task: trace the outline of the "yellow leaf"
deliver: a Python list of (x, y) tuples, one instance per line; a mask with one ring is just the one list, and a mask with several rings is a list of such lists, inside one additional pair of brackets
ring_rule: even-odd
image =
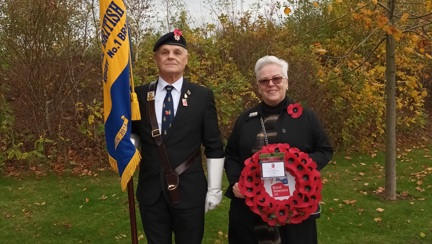
[(379, 223), (383, 220), (380, 218), (374, 218), (374, 221), (377, 223)]
[(377, 208), (376, 211), (379, 212), (383, 212), (385, 210), (381, 208)]
[(376, 0), (371, 0), (374, 5), (377, 5), (378, 1)]
[(405, 23), (409, 17), (409, 14), (408, 13), (404, 13), (401, 17), (400, 21), (403, 23)]
[(331, 13), (333, 9), (333, 6), (330, 4), (327, 9), (328, 13)]
[(319, 7), (319, 4), (316, 2), (311, 3), (315, 6), (313, 7)]
[(344, 203), (349, 205), (353, 205), (358, 201), (356, 200), (343, 200)]
[(327, 51), (325, 49), (319, 48), (321, 49), (317, 49), (316, 52), (321, 55), (324, 55)]
[(420, 232), (419, 236), (423, 238), (427, 235), (426, 234), (422, 232)]
[(417, 35), (411, 35), (411, 40), (414, 42), (418, 42), (419, 38)]
[(285, 7), (284, 12), (286, 15), (287, 15), (291, 13), (291, 9), (289, 7)]
[(323, 70), (321, 68), (319, 71), (318, 69), (317, 76), (317, 77), (322, 78), (323, 78), (325, 74)]
[(428, 0), (426, 3), (426, 9), (427, 11), (431, 11), (432, 9), (432, 1), (430, 0)]
[(383, 66), (379, 66), (375, 69), (380, 73), (384, 73), (386, 68)]
[(395, 40), (399, 41), (402, 36), (403, 36), (403, 32), (399, 29), (398, 28), (394, 28), (393, 31), (393, 36), (395, 39)]
[(336, 0), (336, 3), (342, 3), (344, 1), (342, 0)]
[(405, 47), (404, 50), (406, 53), (412, 53), (413, 52), (413, 48), (407, 47)]
[(432, 56), (428, 54), (425, 54), (425, 55), (428, 59), (432, 59)]

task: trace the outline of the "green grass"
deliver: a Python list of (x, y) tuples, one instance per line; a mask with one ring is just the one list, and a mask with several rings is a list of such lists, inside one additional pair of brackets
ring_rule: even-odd
[[(344, 243), (432, 243), (432, 203), (431, 199), (432, 183), (432, 146), (398, 152), (397, 181), (397, 189), (399, 196), (397, 201), (386, 201), (378, 194), (384, 186), (384, 154), (368, 155), (360, 154), (347, 156), (339, 154), (321, 173), (324, 181), (322, 206), (323, 212), (318, 222), (319, 241), (323, 244)], [(97, 172), (82, 176), (61, 175), (31, 176), (22, 178), (0, 176), (0, 243), (131, 243), (127, 193), (121, 191), (119, 180), (114, 172)], [(206, 230), (203, 243), (226, 243), (229, 200), (225, 198), (220, 206), (206, 215)], [(137, 220), (140, 243), (146, 243), (137, 208)]]

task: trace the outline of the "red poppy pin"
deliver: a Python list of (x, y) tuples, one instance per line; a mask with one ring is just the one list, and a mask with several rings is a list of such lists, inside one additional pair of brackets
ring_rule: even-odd
[(293, 118), (297, 118), (301, 116), (303, 111), (303, 107), (298, 103), (294, 103), (296, 104), (290, 104), (287, 108), (287, 113)]
[(182, 36), (182, 31), (178, 30), (180, 29), (175, 28), (174, 31), (174, 36), (175, 40), (179, 41), (181, 36)]

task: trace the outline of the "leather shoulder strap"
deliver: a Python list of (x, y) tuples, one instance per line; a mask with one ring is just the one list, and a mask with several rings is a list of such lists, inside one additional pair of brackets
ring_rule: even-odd
[(160, 131), (158, 125), (156, 117), (155, 108), (155, 95), (156, 81), (154, 81), (150, 83), (149, 88), (147, 95), (147, 100), (149, 108), (148, 110), (150, 122), (152, 127), (152, 133), (151, 131), (152, 136), (155, 140), (157, 145), (161, 146), (163, 143)]
[(156, 142), (159, 155), (161, 159), (161, 164), (166, 178), (167, 188), (170, 200), (174, 204), (179, 203), (179, 190), (178, 192), (179, 177), (177, 173), (172, 170), (171, 166), (166, 150), (165, 146), (163, 142), (157, 122), (155, 110), (155, 92), (156, 82), (154, 81), (150, 83), (149, 88), (147, 95), (147, 100), (149, 108), (148, 110), (149, 118), (151, 123), (152, 131), (151, 133)]

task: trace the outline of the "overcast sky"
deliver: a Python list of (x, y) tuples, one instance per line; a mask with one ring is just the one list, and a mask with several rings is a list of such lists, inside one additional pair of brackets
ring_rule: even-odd
[[(187, 6), (187, 8), (195, 19), (196, 21), (200, 22), (204, 21), (205, 22), (211, 22), (211, 19), (209, 15), (211, 11), (209, 8), (211, 6), (208, 4), (209, 0), (186, 0), (184, 1)], [(234, 0), (237, 4), (236, 8), (236, 12), (241, 10), (245, 11), (249, 8), (250, 4), (255, 2), (258, 0)], [(213, 3), (218, 1), (216, 0), (210, 0)]]

